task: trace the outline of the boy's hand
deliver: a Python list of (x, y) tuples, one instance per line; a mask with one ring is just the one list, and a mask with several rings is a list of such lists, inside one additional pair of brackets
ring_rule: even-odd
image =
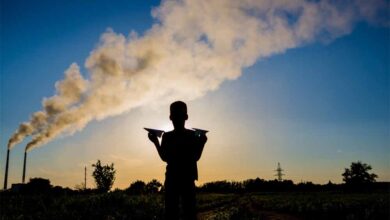
[(204, 134), (202, 134), (198, 137), (200, 138), (200, 142), (203, 144), (207, 142), (207, 136)]
[(160, 144), (159, 143), (157, 136), (153, 133), (148, 133), (148, 137), (151, 142), (152, 142), (156, 145)]

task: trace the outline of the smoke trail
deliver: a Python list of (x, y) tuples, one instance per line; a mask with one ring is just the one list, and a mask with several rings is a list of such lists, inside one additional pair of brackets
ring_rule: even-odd
[(235, 79), (240, 76), (243, 68), (253, 65), (259, 59), (283, 52), (289, 49), (298, 47), (314, 41), (330, 41), (351, 32), (356, 23), (362, 21), (388, 26), (388, 2), (384, 0), (357, 0), (335, 1), (331, 0), (315, 1), (291, 0), (167, 0), (151, 12), (156, 22), (142, 37), (132, 32), (129, 38), (109, 30), (103, 34), (99, 45), (87, 59), (85, 65), (89, 73), (88, 80), (83, 78), (76, 64), (72, 64), (66, 72), (65, 80), (56, 83), (57, 95), (43, 101), (43, 110), (34, 114), (29, 122), (22, 123), (10, 140), (9, 148), (23, 140), (26, 136), (33, 135), (33, 139), (26, 145), (28, 150), (51, 141), (61, 134), (71, 134), (82, 129), (92, 120), (98, 120), (125, 112), (137, 107), (157, 102), (162, 103), (175, 99), (191, 100), (202, 96), (209, 91), (217, 89), (222, 82)]
[(65, 73), (65, 78), (55, 84), (57, 94), (48, 99), (44, 99), (42, 104), (43, 106), (43, 111), (39, 111), (34, 113), (31, 117), (29, 122), (25, 122), (21, 124), (17, 130), (9, 140), (8, 144), (8, 148), (12, 148), (16, 144), (21, 142), (27, 136), (31, 135), (38, 134), (47, 128), (52, 121), (55, 121), (56, 117), (62, 113), (68, 111), (76, 103), (80, 102), (83, 94), (86, 90), (87, 85), (87, 81), (83, 79), (79, 71), (77, 64), (72, 64), (69, 68)]

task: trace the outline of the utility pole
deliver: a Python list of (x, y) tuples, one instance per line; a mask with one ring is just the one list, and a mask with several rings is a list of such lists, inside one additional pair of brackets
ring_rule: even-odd
[(87, 169), (85, 165), (85, 172), (84, 185), (84, 189), (88, 188), (87, 187), (87, 181), (86, 177)]
[(278, 177), (278, 181), (282, 181), (282, 176), (286, 174), (283, 174), (282, 171), (284, 171), (281, 167), (279, 162), (278, 161), (278, 166), (276, 170), (274, 171), (276, 171), (276, 175), (274, 175)]

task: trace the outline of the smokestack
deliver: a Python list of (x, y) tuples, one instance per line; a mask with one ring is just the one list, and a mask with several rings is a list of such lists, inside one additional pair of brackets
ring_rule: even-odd
[(26, 163), (27, 151), (25, 151), (24, 156), (24, 160), (23, 171), (22, 182), (24, 185), (25, 181), (26, 167)]
[(9, 165), (9, 156), (10, 150), (8, 147), (7, 152), (6, 164), (5, 173), (4, 186), (4, 190), (8, 189), (7, 188), (8, 171)]

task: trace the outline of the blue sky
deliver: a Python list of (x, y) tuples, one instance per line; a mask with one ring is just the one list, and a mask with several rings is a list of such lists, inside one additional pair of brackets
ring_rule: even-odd
[[(390, 181), (389, 92), (389, 28), (359, 23), (350, 34), (329, 42), (317, 42), (257, 61), (255, 65), (244, 70), (244, 74), (236, 80), (224, 82), (219, 89), (188, 103), (193, 124), (205, 124), (205, 128), (212, 128), (205, 154), (200, 164), (200, 175), (204, 174), (203, 182), (222, 179), (273, 178), (273, 170), (279, 161), (286, 170), (286, 178), (323, 183), (328, 181), (341, 182), (341, 173), (352, 161), (361, 160), (372, 165), (380, 181)], [(53, 95), (55, 82), (63, 78), (63, 72), (73, 61), (83, 66), (85, 60), (98, 43), (100, 35), (108, 28), (126, 35), (132, 30), (142, 33), (152, 26), (153, 20), (150, 14), (152, 8), (159, 5), (158, 1), (71, 1), (40, 1), (33, 4), (29, 1), (1, 1), (1, 116), (1, 154), (0, 175), (4, 176), (6, 145), (9, 138), (21, 122), (28, 120), (30, 114), (40, 109), (42, 98)], [(167, 109), (156, 109), (146, 106), (115, 117), (92, 123), (85, 129), (72, 136), (60, 138), (31, 152), (29, 158), (28, 177), (41, 176), (49, 178), (56, 184), (71, 187), (80, 182), (72, 173), (78, 172), (80, 164), (88, 164), (99, 159), (118, 164), (118, 187), (126, 187), (131, 180), (140, 179), (148, 180), (157, 175), (159, 179), (163, 178), (163, 166), (152, 149), (121, 162), (114, 159), (123, 153), (125, 146), (119, 145), (111, 150), (114, 156), (106, 157), (107, 151), (89, 146), (97, 143), (100, 137), (120, 139), (137, 142), (150, 147), (142, 130), (127, 138), (122, 128), (133, 129), (154, 119), (167, 122)], [(21, 175), (24, 142), (12, 150), (11, 157), (10, 182), (18, 182)], [(63, 171), (66, 181), (54, 174)], [(126, 148), (129, 155), (135, 153)], [(152, 165), (143, 164), (145, 160)], [(150, 166), (155, 168), (147, 172)]]

